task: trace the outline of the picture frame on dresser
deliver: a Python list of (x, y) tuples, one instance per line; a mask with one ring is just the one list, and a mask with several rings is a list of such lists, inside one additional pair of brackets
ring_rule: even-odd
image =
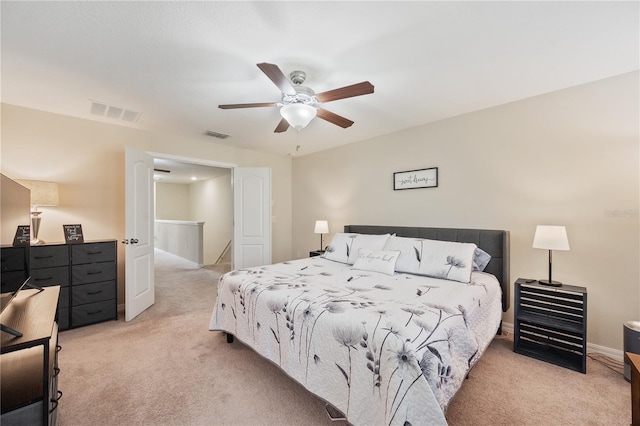
[(13, 242), (13, 247), (22, 247), (30, 245), (30, 225), (18, 225), (16, 231)]
[(64, 224), (63, 228), (65, 239), (66, 244), (83, 244), (84, 240), (82, 229), (82, 224)]

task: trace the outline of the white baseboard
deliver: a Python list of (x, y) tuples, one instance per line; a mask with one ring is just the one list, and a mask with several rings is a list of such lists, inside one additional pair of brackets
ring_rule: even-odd
[(514, 330), (513, 324), (511, 323), (507, 323), (503, 321), (502, 323), (502, 327), (503, 333), (512, 334), (513, 334)]
[(622, 350), (619, 350), (590, 343), (587, 343), (587, 352), (593, 352), (601, 354), (609, 357), (617, 361), (622, 362), (624, 353)]
[[(601, 354), (611, 358), (617, 361), (623, 361), (623, 351), (587, 342), (587, 352), (593, 352)], [(502, 325), (503, 333), (513, 334), (514, 330), (514, 327), (512, 323), (503, 322)]]

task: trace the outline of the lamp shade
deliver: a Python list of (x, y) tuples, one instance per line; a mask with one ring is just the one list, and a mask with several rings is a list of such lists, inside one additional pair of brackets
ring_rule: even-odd
[(317, 113), (316, 109), (313, 106), (302, 103), (295, 103), (291, 104), (285, 105), (280, 109), (281, 116), (288, 122), (290, 126), (295, 128), (296, 130), (300, 130), (307, 126)]
[(535, 232), (533, 244), (533, 248), (552, 250), (570, 250), (567, 234), (565, 226), (560, 226), (538, 225)]
[(324, 234), (329, 232), (328, 223), (326, 220), (317, 220), (315, 224), (315, 226), (314, 233), (319, 234)]
[(17, 180), (17, 182), (31, 190), (30, 203), (33, 206), (59, 206), (59, 197), (58, 184), (53, 182), (29, 180)]

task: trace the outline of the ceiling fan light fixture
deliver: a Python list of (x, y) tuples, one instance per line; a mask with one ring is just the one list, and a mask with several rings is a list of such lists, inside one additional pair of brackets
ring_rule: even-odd
[(316, 108), (310, 105), (302, 103), (295, 103), (291, 104), (285, 105), (280, 109), (281, 116), (288, 122), (290, 126), (298, 130), (304, 129), (317, 114)]

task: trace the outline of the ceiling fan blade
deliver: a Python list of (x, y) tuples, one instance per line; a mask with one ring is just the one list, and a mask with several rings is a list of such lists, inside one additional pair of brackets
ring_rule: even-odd
[(286, 119), (282, 118), (282, 119), (279, 123), (274, 131), (274, 133), (281, 133), (287, 131), (289, 127), (289, 124)]
[(274, 102), (270, 102), (268, 103), (255, 103), (237, 104), (233, 104), (219, 105), (220, 110), (221, 109), (232, 109), (243, 108), (264, 107), (273, 107), (278, 106), (278, 104)]
[(354, 124), (354, 122), (327, 110), (321, 108), (317, 108), (317, 117), (318, 117), (343, 128), (347, 128)]
[(328, 91), (315, 95), (319, 101), (324, 103), (341, 99), (363, 95), (370, 94), (374, 92), (374, 86), (370, 82), (366, 81), (359, 83)]
[(289, 80), (280, 69), (277, 65), (273, 64), (265, 63), (256, 64), (260, 70), (279, 88), (281, 92), (291, 95), (295, 95), (296, 91), (295, 89)]

